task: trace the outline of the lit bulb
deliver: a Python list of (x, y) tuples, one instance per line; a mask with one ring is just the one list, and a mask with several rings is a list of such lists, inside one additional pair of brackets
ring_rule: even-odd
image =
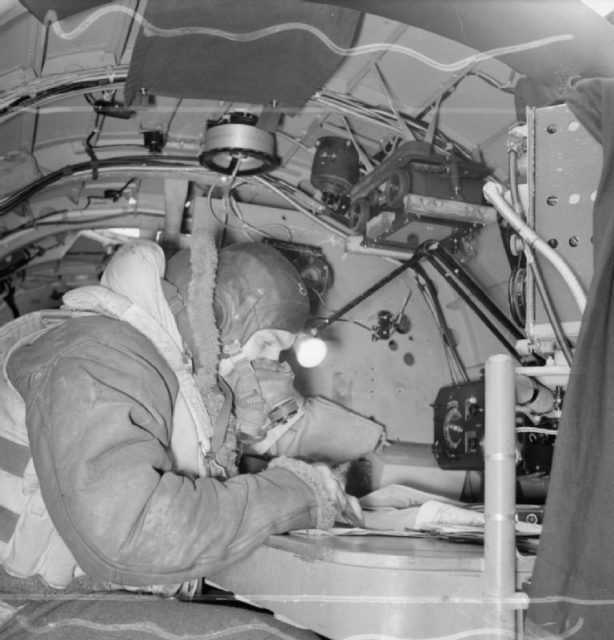
[(305, 334), (298, 337), (294, 347), (297, 361), (302, 367), (309, 368), (315, 367), (322, 363), (327, 354), (327, 347), (325, 342), (321, 339), (313, 335)]

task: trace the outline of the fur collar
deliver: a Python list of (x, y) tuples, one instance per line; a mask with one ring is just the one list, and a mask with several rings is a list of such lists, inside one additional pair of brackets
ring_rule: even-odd
[(192, 236), (190, 258), (192, 273), (188, 291), (187, 315), (192, 330), (197, 366), (195, 374), (196, 382), (212, 420), (216, 419), (224, 402), (224, 396), (218, 387), (217, 378), (218, 363), (220, 356), (220, 341), (213, 308), (214, 294), (218, 257), (217, 249), (212, 236), (208, 233), (198, 232)]

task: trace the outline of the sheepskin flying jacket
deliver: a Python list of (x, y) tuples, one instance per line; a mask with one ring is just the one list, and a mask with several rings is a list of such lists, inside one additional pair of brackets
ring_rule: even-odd
[(212, 573), (250, 553), (273, 533), (317, 526), (319, 519), (317, 495), (310, 484), (285, 467), (274, 467), (255, 475), (238, 475), (224, 482), (209, 477), (194, 479), (173, 472), (170, 445), (173, 409), (178, 390), (176, 377), (149, 339), (126, 322), (103, 316), (75, 317), (14, 352), (7, 366), (8, 375), (25, 402), (30, 446), (43, 497), (53, 523), (84, 571), (91, 576), (121, 584), (136, 586), (185, 581)]

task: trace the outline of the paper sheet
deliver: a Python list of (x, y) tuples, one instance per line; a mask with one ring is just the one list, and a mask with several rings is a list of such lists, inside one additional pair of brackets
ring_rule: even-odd
[[(483, 539), (485, 524), (485, 516), (481, 510), (469, 508), (466, 504), (406, 486), (393, 484), (381, 488), (363, 497), (359, 501), (363, 510), (364, 528), (345, 526), (341, 523), (328, 532), (306, 531), (301, 533), (312, 535), (388, 535), (414, 537), (437, 535), (479, 540)], [(515, 526), (517, 536), (539, 536), (541, 532), (541, 525), (517, 520)]]

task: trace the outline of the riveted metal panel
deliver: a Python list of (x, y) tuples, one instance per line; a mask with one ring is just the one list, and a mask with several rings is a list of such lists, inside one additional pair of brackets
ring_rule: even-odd
[[(593, 229), (592, 212), (602, 165), (602, 146), (594, 139), (566, 104), (529, 110), (528, 158), (530, 205), (527, 219), (538, 234), (562, 255), (587, 291), (593, 272)], [(577, 335), (581, 314), (566, 284), (552, 266), (544, 258), (539, 258), (545, 281), (560, 319), (571, 336)], [(542, 303), (535, 290), (533, 279), (529, 276), (527, 293), (528, 301), (527, 327), (530, 337), (552, 337), (553, 333)]]

